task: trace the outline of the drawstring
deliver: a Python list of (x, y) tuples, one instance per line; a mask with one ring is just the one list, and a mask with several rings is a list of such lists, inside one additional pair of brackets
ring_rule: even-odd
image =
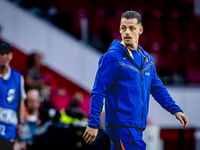
[(122, 40), (121, 44), (125, 46), (127, 49), (129, 53), (129, 54), (132, 58), (134, 61), (134, 58), (130, 49), (127, 47), (126, 46)]

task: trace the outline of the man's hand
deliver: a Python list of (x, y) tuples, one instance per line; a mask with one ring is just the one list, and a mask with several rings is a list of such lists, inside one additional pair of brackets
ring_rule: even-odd
[(22, 133), (23, 129), (23, 125), (22, 124), (18, 124), (17, 127), (18, 136), (20, 136)]
[(86, 143), (91, 145), (95, 140), (97, 136), (98, 130), (99, 129), (92, 128), (88, 126), (87, 127), (85, 133), (84, 132), (83, 137)]
[(187, 116), (185, 115), (181, 112), (176, 112), (175, 115), (178, 120), (183, 124), (185, 125), (182, 127), (182, 129), (186, 129), (188, 127), (189, 123)]

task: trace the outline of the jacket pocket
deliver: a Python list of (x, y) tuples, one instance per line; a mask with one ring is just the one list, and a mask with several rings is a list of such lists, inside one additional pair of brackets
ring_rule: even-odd
[(118, 95), (117, 99), (118, 105), (118, 115), (121, 120), (132, 120), (133, 118), (132, 113), (133, 109), (131, 108), (133, 108), (133, 104), (132, 104), (130, 99), (129, 97), (129, 93), (127, 89), (122, 88), (118, 90)]

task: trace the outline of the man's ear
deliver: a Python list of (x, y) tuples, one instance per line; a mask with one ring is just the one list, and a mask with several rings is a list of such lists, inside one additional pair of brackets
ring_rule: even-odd
[(13, 52), (10, 52), (9, 55), (9, 59), (12, 60), (13, 58)]
[(143, 26), (140, 26), (140, 30), (139, 34), (141, 35), (143, 32)]
[(121, 34), (121, 24), (120, 22), (119, 31)]

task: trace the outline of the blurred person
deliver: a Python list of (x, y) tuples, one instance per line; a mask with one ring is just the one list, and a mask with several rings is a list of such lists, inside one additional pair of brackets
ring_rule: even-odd
[(90, 116), (86, 130), (83, 136), (87, 144), (91, 144), (93, 143), (97, 135), (100, 122), (100, 116), (102, 109), (104, 96), (105, 98), (105, 128), (112, 142), (112, 150), (130, 149), (145, 150), (146, 148), (146, 143), (142, 140), (143, 131), (146, 127), (147, 121), (150, 94), (154, 97), (157, 102), (165, 109), (175, 116), (183, 125), (182, 129), (187, 128), (189, 124), (188, 119), (183, 113), (181, 109), (175, 102), (170, 95), (160, 79), (157, 76), (152, 57), (138, 45), (139, 37), (143, 33), (142, 19), (139, 13), (132, 11), (127, 11), (122, 14), (120, 24), (120, 30), (122, 41), (114, 40), (109, 49), (99, 60), (99, 68), (98, 68), (91, 96)]
[(39, 92), (35, 89), (30, 89), (27, 93), (27, 98), (25, 102), (27, 108), (26, 108), (24, 121), (24, 125), (23, 130), (21, 135), (18, 139), (18, 141), (15, 145), (15, 149), (13, 150), (27, 149), (31, 149), (33, 145), (33, 139), (35, 130), (41, 123), (40, 117), (39, 116), (40, 98)]
[(71, 104), (70, 102), (69, 108), (80, 108), (81, 105), (84, 101), (84, 97), (82, 93), (78, 92), (76, 92), (72, 97)]
[(40, 123), (39, 119), (38, 121), (40, 102), (40, 96), (38, 90), (34, 89), (30, 89), (27, 93), (27, 98), (25, 102), (27, 108), (26, 109), (25, 115), (25, 119), (30, 122), (37, 122), (38, 126)]
[(42, 75), (40, 70), (42, 62), (41, 63), (42, 59), (41, 55), (37, 54), (38, 53), (34, 53), (29, 56), (28, 64), (28, 68), (26, 76), (26, 83), (28, 87), (28, 89), (40, 89), (44, 87), (45, 85), (43, 78), (42, 80)]
[(24, 100), (26, 96), (24, 88), (24, 79), (22, 75), (18, 72), (10, 68), (9, 64), (11, 60), (13, 57), (12, 49), (9, 43), (2, 41), (0, 43), (0, 143), (1, 149), (10, 150), (12, 150), (14, 142), (17, 136), (21, 135), (23, 126), (24, 124)]
[(72, 97), (72, 101), (71, 101), (67, 110), (66, 109), (66, 113), (69, 117), (70, 116), (74, 118), (76, 118), (80, 120), (86, 117), (86, 116), (85, 112), (81, 109), (81, 105), (84, 101), (84, 97), (82, 93), (78, 92), (76, 92)]
[(48, 99), (49, 98), (50, 90), (48, 86), (46, 85), (41, 72), (42, 61), (42, 57), (41, 55), (37, 53), (34, 53), (30, 55), (28, 63), (28, 69), (26, 74), (26, 78), (25, 78), (27, 89), (38, 89), (41, 95), (44, 99)]
[(25, 121), (29, 123), (33, 123), (37, 125), (40, 125), (41, 124), (40, 113), (39, 115), (40, 101), (40, 95), (38, 90), (36, 89), (29, 89), (31, 90), (27, 91), (27, 98), (25, 102), (26, 107), (25, 114)]
[(87, 123), (86, 114), (81, 108), (81, 106), (84, 100), (84, 97), (82, 93), (78, 92), (76, 92), (72, 97), (72, 99), (70, 103), (69, 104), (68, 108), (64, 108), (60, 110), (61, 118), (60, 116), (60, 121), (66, 124), (71, 124), (75, 122), (83, 121)]

